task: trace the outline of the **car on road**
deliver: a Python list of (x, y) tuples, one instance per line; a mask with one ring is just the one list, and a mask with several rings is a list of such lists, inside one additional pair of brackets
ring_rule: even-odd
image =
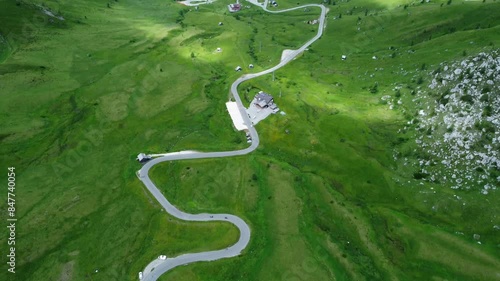
[(166, 255), (161, 255), (157, 258), (161, 260), (166, 260)]
[(143, 273), (141, 272), (139, 272), (139, 280), (142, 280), (143, 276)]

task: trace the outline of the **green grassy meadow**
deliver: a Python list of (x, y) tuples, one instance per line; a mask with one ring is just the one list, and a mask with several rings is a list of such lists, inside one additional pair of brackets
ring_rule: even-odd
[[(160, 280), (202, 281), (206, 280), (500, 280), (499, 229), (500, 197), (497, 190), (485, 196), (474, 190), (452, 190), (448, 186), (417, 181), (413, 177), (414, 169), (393, 158), (395, 151), (408, 151), (411, 158), (415, 135), (397, 133), (417, 109), (410, 92), (421, 87), (417, 78), (422, 77), (440, 64), (500, 46), (500, 2), (437, 1), (423, 4), (401, 0), (330, 1), (326, 32), (309, 50), (285, 67), (270, 75), (245, 82), (239, 89), (244, 101), (249, 101), (259, 89), (272, 94), (285, 115), (273, 115), (257, 125), (262, 144), (250, 155), (232, 158), (164, 163), (151, 169), (151, 178), (173, 204), (187, 212), (227, 212), (243, 218), (252, 228), (251, 242), (241, 257), (179, 267), (162, 276)], [(0, 280), (137, 280), (137, 273), (160, 254), (173, 255), (224, 248), (238, 240), (238, 230), (226, 223), (188, 223), (169, 217), (134, 175), (141, 166), (134, 159), (139, 152), (153, 153), (186, 150), (215, 151), (245, 148), (245, 135), (235, 131), (225, 107), (231, 83), (243, 73), (261, 71), (278, 63), (283, 49), (295, 49), (314, 35), (318, 26), (304, 23), (319, 16), (319, 8), (272, 15), (252, 6), (234, 14), (227, 13), (228, 0), (200, 6), (198, 10), (169, 1), (111, 1), (56, 1), (0, 0), (0, 168), (17, 167), (16, 205), (17, 209), (16, 274), (6, 272), (7, 230), (0, 235)], [(401, 104), (392, 110), (380, 100), (383, 95), (394, 96), (394, 86), (401, 85)], [(280, 9), (320, 1), (282, 1)], [(40, 5), (65, 18), (64, 22), (43, 13)], [(0, 204), (2, 222), (6, 219), (6, 205)], [(0, 192), (1, 201), (6, 202), (7, 190)], [(233, 71), (238, 64), (244, 68), (242, 73)], [(479, 233), (481, 245), (472, 236)]]

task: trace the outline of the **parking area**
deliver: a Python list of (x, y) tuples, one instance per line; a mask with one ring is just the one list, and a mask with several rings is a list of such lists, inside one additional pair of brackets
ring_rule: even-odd
[(252, 123), (254, 125), (258, 123), (266, 118), (271, 114), (273, 113), (273, 111), (270, 107), (265, 108), (261, 108), (253, 102), (252, 102), (247, 110), (247, 112)]
[(244, 122), (240, 112), (238, 108), (238, 106), (236, 102), (226, 102), (226, 107), (230, 115), (233, 122), (234, 127), (239, 131), (243, 130), (248, 129)]

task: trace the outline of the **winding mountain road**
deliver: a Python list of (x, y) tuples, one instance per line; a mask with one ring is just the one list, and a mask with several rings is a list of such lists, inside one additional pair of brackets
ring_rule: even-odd
[[(244, 250), (250, 241), (250, 228), (242, 219), (236, 216), (228, 214), (210, 214), (206, 213), (198, 214), (189, 214), (181, 211), (171, 204), (154, 184), (149, 177), (149, 170), (156, 164), (167, 161), (230, 157), (248, 154), (256, 149), (259, 144), (259, 137), (248, 116), (245, 108), (237, 91), (238, 86), (243, 82), (254, 78), (268, 74), (282, 67), (291, 61), (322, 36), (325, 25), (326, 14), (328, 11), (325, 6), (316, 4), (311, 4), (278, 11), (267, 10), (268, 0), (263, 3), (258, 3), (257, 0), (250, 0), (249, 2), (271, 13), (281, 13), (309, 7), (319, 7), (321, 10), (318, 32), (315, 36), (297, 50), (293, 50), (283, 57), (279, 64), (266, 70), (256, 73), (243, 75), (231, 84), (231, 92), (250, 134), (252, 141), (251, 145), (244, 149), (232, 151), (211, 152), (184, 151), (165, 154), (148, 162), (137, 172), (137, 176), (166, 211), (171, 215), (179, 219), (187, 221), (226, 221), (231, 223), (239, 229), (240, 233), (240, 238), (235, 244), (225, 249), (220, 250), (186, 254), (171, 258), (161, 259), (156, 259), (146, 266), (143, 272), (142, 280), (149, 281), (156, 281), (161, 275), (175, 267), (201, 261), (212, 261), (224, 258), (234, 257), (240, 255), (242, 250)], [(182, 4), (189, 5), (198, 5), (203, 3), (189, 4), (192, 2), (186, 1)]]

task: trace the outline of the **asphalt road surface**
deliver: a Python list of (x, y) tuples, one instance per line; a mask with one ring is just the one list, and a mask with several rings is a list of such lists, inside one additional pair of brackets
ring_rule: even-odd
[(240, 237), (238, 241), (233, 245), (225, 249), (220, 250), (186, 254), (175, 257), (168, 257), (164, 260), (156, 259), (146, 266), (143, 272), (143, 276), (142, 280), (149, 281), (156, 281), (161, 275), (175, 267), (201, 261), (211, 261), (238, 256), (245, 249), (249, 242), (251, 232), (249, 226), (240, 218), (236, 216), (228, 214), (189, 214), (181, 211), (171, 204), (153, 183), (149, 177), (149, 170), (155, 165), (162, 162), (178, 160), (187, 160), (209, 158), (218, 158), (245, 155), (255, 150), (259, 144), (259, 137), (248, 116), (245, 108), (237, 91), (238, 85), (245, 81), (271, 73), (287, 64), (322, 36), (325, 24), (325, 19), (327, 11), (324, 5), (311, 4), (278, 11), (271, 11), (266, 8), (268, 4), (268, 0), (263, 3), (258, 3), (257, 0), (251, 0), (249, 2), (271, 13), (280, 13), (300, 9), (307, 7), (317, 7), (321, 8), (321, 12), (318, 31), (315, 36), (297, 50), (290, 51), (277, 65), (262, 72), (244, 75), (236, 80), (231, 86), (231, 92), (246, 125), (248, 127), (252, 142), (250, 146), (244, 149), (232, 151), (211, 152), (184, 151), (165, 154), (146, 163), (137, 173), (138, 177), (156, 199), (169, 214), (179, 219), (187, 221), (226, 221), (233, 224), (239, 229)]

